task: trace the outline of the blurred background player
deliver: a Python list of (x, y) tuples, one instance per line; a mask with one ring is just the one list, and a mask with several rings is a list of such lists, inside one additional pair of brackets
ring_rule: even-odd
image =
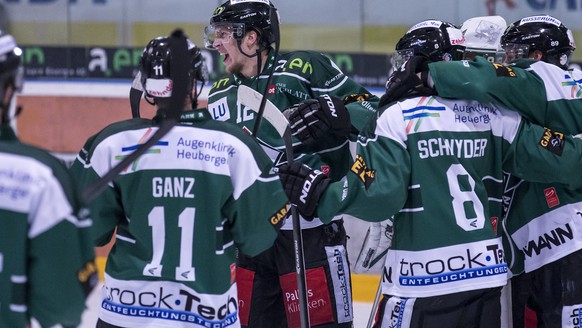
[(16, 94), (21, 91), (23, 81), (22, 52), (11, 35), (0, 32), (0, 327), (28, 327), (31, 317), (43, 327), (51, 327), (59, 324), (65, 327), (75, 327), (80, 324), (86, 298), (98, 281), (90, 232), (91, 220), (85, 217), (88, 213), (82, 207), (78, 198), (78, 191), (64, 164), (44, 150), (33, 146), (20, 143), (11, 125), (19, 111), (14, 111)]
[[(272, 245), (286, 210), (287, 199), (276, 176), (272, 171), (272, 163), (254, 139), (233, 125), (212, 120), (206, 108), (194, 109), (200, 89), (206, 78), (203, 59), (198, 48), (188, 39), (189, 89), (179, 123), (152, 148), (138, 159), (90, 204), (94, 221), (93, 235), (96, 246), (106, 245), (115, 235), (116, 241), (108, 255), (98, 327), (239, 327), (235, 265), (237, 248), (254, 257)], [(172, 68), (176, 60), (169, 37), (157, 37), (148, 43), (140, 59), (141, 84), (147, 98), (159, 108), (153, 120), (136, 118), (112, 124), (89, 139), (71, 168), (85, 187), (107, 172), (120, 160), (154, 133), (157, 124), (163, 119), (173, 91)], [(267, 203), (256, 206), (257, 199), (270, 199)]]
[[(380, 107), (377, 121), (360, 135), (355, 162), (344, 181), (333, 182), (317, 171), (297, 163), (280, 167), (279, 173), (291, 202), (297, 204), (299, 211), (308, 213), (313, 204), (318, 204), (319, 217), (325, 221), (342, 212), (371, 221), (378, 220), (378, 213), (394, 214), (394, 237), (387, 255), (382, 279), (384, 296), (380, 306), (378, 327), (500, 327), (500, 290), (507, 282), (508, 267), (504, 260), (503, 249), (492, 218), (501, 214), (503, 207), (499, 200), (503, 196), (504, 169), (535, 181), (556, 181), (579, 189), (582, 177), (576, 174), (582, 164), (582, 141), (530, 123), (514, 112), (489, 103), (482, 103), (470, 100), (449, 100), (434, 96), (425, 88), (412, 90), (399, 99), (389, 99), (390, 86), (385, 107)], [(446, 52), (453, 44), (462, 52), (462, 33), (451, 24), (430, 20), (414, 25), (400, 41), (398, 50), (418, 49), (402, 68), (396, 71), (394, 80), (408, 75), (407, 70), (421, 64), (410, 61), (432, 61), (425, 54), (432, 54), (434, 58), (449, 58), (446, 54), (435, 52), (435, 48)], [(549, 143), (539, 141), (547, 136)], [(555, 175), (557, 169), (563, 174)]]
[(463, 33), (465, 40), (464, 44), (466, 48), (462, 58), (467, 60), (471, 60), (478, 56), (482, 57), (491, 62), (498, 63), (502, 63), (504, 59), (504, 53), (501, 47), (501, 37), (507, 26), (505, 19), (500, 16), (480, 16), (470, 18), (463, 22), (460, 28)]
[[(310, 122), (309, 128), (294, 134), (296, 160), (325, 171), (334, 181), (344, 176), (349, 166), (349, 145), (346, 136), (355, 137), (359, 128), (374, 114), (378, 99), (360, 85), (346, 75), (326, 55), (311, 51), (297, 51), (279, 55), (273, 45), (278, 43), (278, 11), (269, 1), (226, 1), (215, 10), (205, 31), (206, 46), (219, 52), (222, 56), (225, 69), (231, 75), (217, 79), (209, 93), (209, 110), (215, 119), (231, 122), (250, 132), (254, 132), (256, 117), (252, 110), (237, 103), (237, 88), (241, 84), (263, 93), (272, 67), (274, 71), (268, 87), (267, 98), (282, 111), (291, 107), (290, 111)], [(237, 273), (241, 303), (241, 320), (244, 327), (296, 327), (300, 324), (292, 220), (286, 220), (273, 247), (256, 257), (252, 257), (243, 250), (239, 253)], [(311, 327), (351, 327), (353, 319), (352, 296), (349, 266), (346, 251), (346, 233), (341, 215), (326, 225), (316, 218), (311, 222), (301, 219), (307, 283), (310, 307), (309, 315)], [(267, 150), (276, 165), (285, 163), (283, 139), (264, 119), (255, 136)], [(340, 111), (345, 106), (348, 110)]]

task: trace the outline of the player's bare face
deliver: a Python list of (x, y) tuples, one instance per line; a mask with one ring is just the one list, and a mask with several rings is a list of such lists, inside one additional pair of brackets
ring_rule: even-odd
[(226, 72), (232, 74), (236, 74), (241, 72), (244, 67), (246, 57), (241, 53), (239, 49), (236, 41), (231, 30), (224, 27), (218, 27), (216, 33), (216, 37), (214, 41), (213, 45), (219, 52), (223, 57), (223, 63), (225, 67)]

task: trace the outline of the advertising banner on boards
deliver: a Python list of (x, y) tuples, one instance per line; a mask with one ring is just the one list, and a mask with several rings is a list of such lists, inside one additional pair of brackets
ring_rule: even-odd
[[(132, 79), (135, 74), (143, 48), (115, 47), (65, 47), (43, 46), (23, 46), (24, 56), (25, 78), (31, 79)], [(350, 53), (325, 53), (335, 61), (342, 71), (360, 83), (370, 87), (384, 87), (390, 67), (390, 55), (381, 55)], [(217, 51), (201, 50), (209, 68), (210, 80), (215, 80), (225, 72)]]

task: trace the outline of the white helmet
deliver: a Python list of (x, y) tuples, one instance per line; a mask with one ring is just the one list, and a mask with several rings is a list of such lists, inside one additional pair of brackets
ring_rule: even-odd
[(498, 63), (502, 63), (504, 58), (504, 53), (500, 44), (500, 40), (507, 26), (505, 19), (500, 16), (482, 16), (468, 19), (462, 24), (461, 29), (464, 35), (466, 48), (464, 56), (464, 59), (472, 59), (476, 56), (480, 56), (484, 57), (489, 61)]

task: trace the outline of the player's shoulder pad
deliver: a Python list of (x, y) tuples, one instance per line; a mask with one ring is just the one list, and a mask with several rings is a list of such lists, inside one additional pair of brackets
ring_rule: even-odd
[(54, 175), (58, 178), (61, 174), (67, 170), (65, 162), (61, 159), (55, 156), (45, 149), (31, 144), (23, 143), (19, 143), (19, 147), (17, 153), (23, 156), (31, 158), (40, 163), (44, 166), (50, 168)]
[(472, 61), (461, 61), (462, 65), (468, 67), (473, 66), (479, 68), (483, 68), (489, 70), (492, 68), (495, 73), (495, 76), (500, 77), (516, 77), (517, 75), (515, 71), (519, 67), (510, 63), (509, 65), (491, 62), (484, 58), (479, 56)]
[(295, 51), (283, 54), (278, 58), (278, 62), (284, 62), (284, 64), (277, 66), (276, 70), (279, 72), (291, 73), (303, 76), (311, 75), (316, 68), (323, 65), (331, 65), (331, 59), (322, 53), (315, 51), (300, 50), (302, 51)]
[(282, 57), (292, 58), (296, 58), (313, 59), (325, 58), (325, 55), (322, 53), (317, 51), (307, 50), (297, 50), (299, 51), (295, 51), (287, 53), (282, 55)]
[(233, 75), (224, 75), (215, 80), (212, 85), (209, 92), (209, 96), (219, 91), (224, 90), (228, 88), (233, 85), (236, 85), (235, 79)]
[[(45, 149), (34, 145), (19, 142), (16, 147), (13, 147), (12, 153), (33, 159), (38, 167), (43, 167), (49, 170), (36, 170), (35, 175), (41, 175), (45, 177), (51, 175), (57, 180), (73, 206), (72, 200), (74, 199), (74, 191), (75, 185), (69, 172), (67, 163), (62, 159), (55, 156)], [(50, 184), (47, 187), (52, 188)]]
[[(115, 122), (107, 126), (90, 138), (86, 144), (85, 149), (91, 153), (92, 153), (96, 146), (100, 144), (104, 140), (113, 135), (119, 133), (123, 131), (142, 129), (142, 128), (152, 126), (152, 121), (148, 119), (142, 118), (134, 118), (116, 122)], [(90, 147), (86, 146), (90, 143)]]

